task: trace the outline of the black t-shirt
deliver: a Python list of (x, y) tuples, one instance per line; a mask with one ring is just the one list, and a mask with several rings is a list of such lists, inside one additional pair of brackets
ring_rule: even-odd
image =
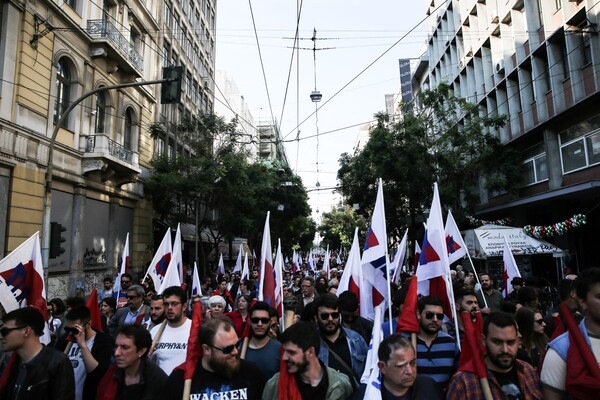
[(411, 388), (409, 388), (407, 392), (404, 395), (398, 396), (393, 395), (382, 383), (381, 388), (382, 395), (381, 396), (383, 400), (410, 400), (411, 396)]
[(303, 400), (326, 400), (327, 389), (329, 385), (327, 373), (323, 364), (321, 362), (321, 366), (323, 369), (323, 375), (321, 380), (317, 386), (313, 387), (308, 383), (304, 383), (299, 375), (296, 376), (298, 388), (300, 393)]
[[(342, 328), (340, 328), (340, 333), (335, 342), (332, 342), (325, 338), (323, 338), (324, 342), (326, 343), (330, 350), (334, 352), (345, 362), (348, 367), (352, 368), (352, 363), (350, 351), (347, 339), (345, 334)], [(351, 382), (353, 381), (353, 371), (349, 370), (334, 356), (330, 352), (328, 359), (328, 366), (333, 369), (344, 374), (348, 375)]]
[(515, 366), (509, 372), (503, 373), (495, 371), (492, 371), (502, 390), (509, 400), (519, 400), (524, 399), (524, 395), (522, 391), (519, 386), (518, 376)]
[[(260, 400), (266, 381), (265, 376), (255, 364), (240, 360), (240, 367), (236, 374), (230, 379), (224, 377), (208, 371), (203, 368), (200, 359), (198, 362), (192, 381), (191, 394), (190, 398), (227, 399), (235, 399)], [(182, 369), (172, 372), (168, 379), (161, 399), (166, 400), (168, 399), (179, 400), (183, 397), (183, 386), (184, 382)]]

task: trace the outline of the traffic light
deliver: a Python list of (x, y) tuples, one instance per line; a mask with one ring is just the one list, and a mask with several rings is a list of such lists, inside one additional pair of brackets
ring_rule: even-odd
[(65, 227), (60, 224), (56, 222), (51, 222), (50, 237), (50, 245), (49, 258), (52, 259), (58, 257), (65, 252), (65, 249), (60, 245), (67, 240), (61, 234), (66, 231), (66, 227)]
[(161, 85), (161, 104), (176, 104), (180, 103), (181, 93), (183, 72), (184, 70), (183, 66), (172, 66), (168, 67), (163, 67), (163, 79), (174, 79), (167, 82), (163, 82)]

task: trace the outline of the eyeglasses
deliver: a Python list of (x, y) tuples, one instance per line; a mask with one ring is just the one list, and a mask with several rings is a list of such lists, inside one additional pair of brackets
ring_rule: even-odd
[(324, 313), (320, 313), (320, 319), (323, 320), (328, 320), (330, 316), (334, 320), (339, 318), (340, 314), (339, 312), (334, 312), (330, 313), (322, 312)]
[(140, 297), (141, 296), (133, 295), (127, 295), (126, 298), (129, 299), (135, 299)]
[(122, 280), (121, 283), (122, 284), (126, 284), (124, 285), (131, 284), (131, 281), (126, 281)]
[(64, 330), (67, 334), (76, 335), (80, 332), (79, 331), (77, 328), (73, 327), (65, 327)]
[(301, 288), (310, 288), (313, 286), (311, 285), (301, 285)]
[(251, 317), (250, 320), (253, 324), (258, 324), (259, 322), (263, 324), (266, 324), (270, 322), (271, 321), (270, 318), (262, 317), (264, 318), (255, 317)]
[(163, 303), (165, 308), (167, 308), (171, 306), (173, 307), (177, 307), (179, 305), (183, 303), (180, 301), (176, 301), (168, 302), (164, 301)]
[(216, 346), (210, 345), (208, 346), (210, 347), (217, 350), (221, 351), (224, 355), (227, 355), (233, 352), (233, 351), (236, 347), (236, 344), (231, 344), (233, 345), (229, 345), (223, 348), (220, 348)]
[(535, 320), (534, 322), (540, 325), (545, 324), (545, 323), (544, 319), (537, 319), (539, 320)]
[(439, 313), (427, 312), (425, 314), (425, 318), (430, 320), (434, 319), (434, 317), (438, 318), (436, 319), (441, 321), (444, 319), (444, 315), (443, 313)]
[(27, 326), (21, 326), (19, 327), (14, 327), (12, 328), (4, 327), (0, 329), (0, 334), (2, 337), (6, 337), (9, 333), (15, 330), (22, 329), (26, 327)]

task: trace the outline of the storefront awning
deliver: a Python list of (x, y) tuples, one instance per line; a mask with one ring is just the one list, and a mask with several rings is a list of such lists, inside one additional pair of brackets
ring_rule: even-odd
[(522, 228), (494, 225), (485, 225), (478, 228), (466, 231), (465, 234), (465, 243), (472, 258), (502, 257), (504, 246), (505, 235), (514, 255), (528, 255), (563, 253), (563, 250), (552, 244), (543, 240), (534, 238), (526, 235)]

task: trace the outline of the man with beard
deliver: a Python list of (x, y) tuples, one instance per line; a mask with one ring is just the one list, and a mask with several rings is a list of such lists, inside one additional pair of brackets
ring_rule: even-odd
[(297, 317), (299, 316), (302, 320), (306, 321), (310, 321), (313, 314), (312, 309), (312, 303), (318, 296), (316, 293), (315, 283), (315, 279), (310, 276), (305, 276), (301, 281), (301, 289), (300, 293), (296, 295), (297, 302), (296, 313)]
[(340, 317), (339, 306), (339, 300), (337, 296), (328, 293), (320, 296), (315, 300), (314, 307), (315, 312), (314, 319), (318, 327), (321, 338), (321, 344), (319, 354), (319, 358), (326, 365), (338, 371), (346, 374), (355, 388), (364, 371), (368, 347), (364, 339), (356, 332), (342, 326)]
[(290, 382), (295, 382), (295, 386), (288, 388), (289, 394), (299, 393), (302, 400), (340, 400), (349, 398), (352, 393), (352, 387), (346, 375), (326, 366), (317, 356), (320, 350), (320, 340), (318, 332), (311, 323), (302, 321), (286, 329), (281, 336), (283, 349), (282, 358), (286, 365), (285, 370), (274, 375), (265, 385), (262, 400), (277, 400), (279, 381), (282, 375), (289, 380), (289, 375), (295, 375), (295, 380), (291, 379)]
[[(482, 338), (486, 352), (484, 359), (488, 372), (487, 373), (493, 399), (498, 400), (521, 399), (543, 399), (540, 387), (540, 382), (536, 372), (531, 365), (516, 358), (519, 345), (517, 325), (515, 319), (509, 314), (501, 312), (490, 313), (484, 322)], [(447, 393), (447, 400), (478, 400), (484, 398), (479, 377), (475, 372), (458, 371), (451, 380)]]
[(425, 296), (420, 299), (418, 303), (418, 312), (417, 317), (420, 327), (417, 336), (417, 364), (419, 375), (429, 376), (443, 388), (445, 388), (456, 369), (460, 352), (454, 338), (441, 330), (444, 317), (442, 300), (435, 296)]
[(270, 338), (269, 333), (271, 328), (272, 322), (269, 312), (270, 308), (268, 304), (262, 301), (256, 303), (252, 308), (249, 316), (250, 324), (250, 338), (246, 355), (246, 360), (255, 363), (267, 378), (269, 379), (280, 370), (280, 343), (274, 339)]
[[(231, 320), (224, 316), (217, 316), (203, 322), (198, 339), (202, 349), (202, 355), (195, 368), (191, 384), (191, 399), (238, 399), (257, 400), (261, 398), (266, 379), (257, 366), (244, 360), (240, 360), (237, 346), (238, 338)], [(173, 372), (168, 379), (161, 399), (181, 400), (183, 396), (184, 376), (183, 370), (179, 369)]]
[(150, 319), (146, 322), (145, 326), (148, 331), (150, 331), (156, 326), (161, 324), (165, 318), (165, 312), (163, 300), (162, 296), (155, 295), (151, 297), (149, 308), (150, 306)]
[[(479, 305), (483, 305), (487, 304), (487, 308), (484, 308), (480, 311), (485, 314), (489, 314), (491, 312), (500, 311), (503, 300), (503, 297), (501, 293), (493, 287), (494, 283), (495, 283), (490, 274), (480, 274), (480, 278), (481, 288), (477, 293), (477, 297)], [(486, 301), (484, 303), (484, 296)]]
[(341, 317), (344, 327), (351, 329), (362, 336), (366, 343), (370, 342), (373, 329), (373, 322), (360, 316), (359, 315), (359, 301), (357, 295), (353, 292), (348, 290), (339, 295), (339, 304)]
[[(468, 311), (471, 315), (474, 321), (475, 319), (475, 314), (480, 312), (478, 300), (474, 292), (466, 289), (460, 289), (455, 292), (455, 307), (456, 311), (455, 313), (458, 323), (459, 330), (458, 334), (459, 334), (461, 343), (464, 336), (464, 325), (462, 319), (462, 311)], [(447, 333), (455, 339), (457, 334), (454, 321), (452, 320), (445, 323), (444, 326)]]
[(185, 316), (185, 311), (187, 304), (187, 294), (180, 286), (171, 286), (164, 290), (163, 295), (163, 304), (165, 309), (166, 325), (162, 333), (158, 338), (158, 333), (161, 327), (160, 325), (153, 328), (150, 332), (153, 340), (156, 340), (156, 345), (154, 351), (151, 355), (151, 359), (167, 374), (171, 373), (173, 369), (184, 362), (186, 358), (187, 347), (191, 326), (191, 320)]

